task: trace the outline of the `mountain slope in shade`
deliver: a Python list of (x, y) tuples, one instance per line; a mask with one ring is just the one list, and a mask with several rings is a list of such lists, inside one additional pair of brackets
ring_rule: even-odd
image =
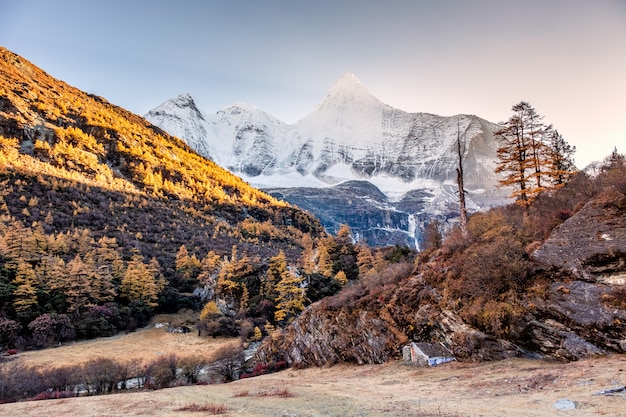
[[(328, 229), (336, 231), (336, 218), (341, 218), (347, 200), (325, 199), (323, 191), (318, 198), (300, 187), (334, 187), (345, 181), (366, 181), (376, 186), (385, 196), (384, 207), (369, 207), (378, 211), (383, 221), (375, 224), (355, 222), (348, 223), (356, 233), (375, 245), (395, 244), (400, 241), (411, 246), (416, 245), (427, 223), (435, 217), (443, 221), (454, 218), (457, 204), (456, 173), (457, 161), (456, 142), (459, 135), (464, 143), (464, 170), (469, 209), (479, 210), (504, 203), (509, 192), (498, 187), (498, 179), (494, 173), (497, 147), (493, 134), (498, 126), (476, 116), (464, 115), (445, 117), (424, 113), (408, 113), (385, 104), (372, 95), (353, 74), (346, 74), (338, 80), (315, 110), (292, 125), (288, 125), (249, 105), (239, 104), (223, 108), (214, 115), (205, 115), (193, 107), (182, 117), (177, 117), (177, 104), (183, 96), (169, 101), (149, 112), (145, 117), (151, 122), (180, 137), (195, 149), (251, 183), (317, 214)], [(413, 206), (405, 203), (416, 192), (421, 195), (420, 204)], [(376, 238), (383, 229), (389, 238)], [(363, 201), (371, 200), (365, 193)], [(399, 222), (390, 218), (402, 218)]]

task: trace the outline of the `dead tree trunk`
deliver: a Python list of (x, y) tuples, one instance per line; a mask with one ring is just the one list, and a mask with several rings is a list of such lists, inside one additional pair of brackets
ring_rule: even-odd
[(458, 167), (456, 168), (460, 210), (460, 226), (463, 238), (468, 238), (467, 221), (467, 212), (465, 198), (464, 182), (463, 171), (463, 150), (461, 145), (460, 132), (460, 128), (459, 121), (457, 121), (457, 145), (458, 163)]

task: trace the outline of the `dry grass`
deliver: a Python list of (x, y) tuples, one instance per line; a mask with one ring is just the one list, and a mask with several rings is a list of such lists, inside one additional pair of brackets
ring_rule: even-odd
[(243, 391), (239, 391), (234, 394), (234, 397), (238, 398), (249, 397), (250, 395), (250, 391), (248, 390), (241, 390)]
[[(566, 363), (525, 360), (510, 360), (479, 364), (454, 362), (431, 368), (418, 368), (394, 362), (383, 365), (340, 365), (328, 368), (292, 369), (226, 384), (184, 387), (122, 394), (5, 404), (0, 405), (0, 416), (38, 417), (42, 415), (61, 415), (65, 417), (178, 417), (187, 412), (191, 415), (208, 415), (220, 409), (219, 405), (228, 404), (226, 414), (241, 417), (277, 417), (287, 415), (312, 416), (310, 415), (381, 417), (408, 416), (440, 417), (493, 416), (519, 416), (550, 417), (560, 414), (552, 405), (561, 398), (576, 402), (575, 415), (622, 417), (626, 399), (624, 395), (593, 395), (603, 390), (626, 384), (626, 355), (611, 356)], [(194, 335), (169, 334), (161, 329), (164, 340), (151, 329), (116, 338), (129, 350), (131, 342), (146, 343), (134, 337), (144, 335), (148, 341), (159, 341), (159, 345), (143, 345), (146, 351), (173, 349), (202, 349), (206, 354), (218, 344), (229, 342), (210, 339), (199, 339)], [(54, 354), (57, 360), (70, 360), (57, 353), (67, 346), (51, 350), (21, 354), (20, 360), (30, 359), (44, 361), (46, 353)], [(90, 341), (81, 346), (102, 350), (103, 346), (91, 346), (99, 342)], [(80, 358), (90, 356), (85, 350)]]
[[(417, 416), (430, 417), (517, 416), (552, 417), (563, 413), (552, 407), (559, 399), (568, 399), (575, 402), (577, 407), (574, 414), (581, 416), (622, 416), (626, 399), (624, 395), (605, 396), (593, 394), (605, 389), (626, 384), (626, 355), (613, 355), (607, 357), (564, 363), (524, 360), (510, 360), (480, 364), (468, 363), (450, 363), (431, 368), (416, 368), (395, 362), (383, 365), (340, 365), (328, 368), (293, 369), (225, 384), (184, 387), (124, 394), (18, 403), (0, 405), (0, 416), (37, 417), (41, 415), (61, 415), (65, 417), (126, 417), (131, 416), (176, 417), (183, 415), (180, 409), (189, 405), (191, 416), (195, 406), (228, 404), (227, 414), (240, 417), (276, 417), (288, 415), (310, 416), (314, 415), (378, 417)], [(211, 411), (199, 411), (197, 415), (206, 415)], [(281, 393), (294, 395), (285, 398)]]
[(296, 395), (287, 388), (283, 387), (281, 388), (276, 388), (269, 390), (264, 390), (253, 392), (249, 390), (242, 390), (234, 393), (233, 397), (237, 398), (252, 397), (266, 397), (289, 398), (294, 398)]
[[(173, 354), (179, 357), (200, 356), (211, 359), (212, 353), (226, 346), (239, 344), (239, 338), (231, 339), (199, 337), (193, 332), (184, 334), (176, 333), (168, 333), (165, 328), (156, 328), (152, 326), (127, 334), (119, 334), (114, 336), (70, 343), (54, 348), (36, 351), (22, 352), (16, 355), (16, 359), (30, 365), (46, 367), (47, 366), (60, 366), (84, 364), (91, 359), (100, 357), (111, 358), (121, 361), (131, 361), (137, 364), (145, 364), (158, 357)], [(155, 318), (154, 323), (176, 320), (175, 316), (162, 315)]]
[(266, 391), (259, 393), (258, 397), (269, 397), (290, 398), (295, 397), (295, 395), (286, 388), (278, 388), (271, 391)]
[(201, 405), (196, 403), (192, 403), (176, 409), (174, 411), (199, 412), (206, 412), (212, 415), (226, 414), (228, 410), (227, 406), (223, 404), (213, 404), (215, 403)]

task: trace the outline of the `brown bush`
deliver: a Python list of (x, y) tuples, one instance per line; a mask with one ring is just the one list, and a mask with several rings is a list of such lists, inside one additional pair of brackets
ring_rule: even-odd
[(514, 319), (516, 315), (515, 309), (509, 302), (505, 302), (493, 300), (488, 300), (482, 307), (480, 313), (477, 318), (477, 327), (487, 333), (500, 337), (507, 335)]
[(200, 412), (206, 412), (212, 415), (226, 414), (228, 410), (227, 406), (224, 404), (216, 404), (214, 403), (201, 405), (196, 403), (192, 403), (179, 408), (175, 409), (175, 411)]
[(226, 345), (217, 350), (214, 355), (215, 363), (218, 372), (225, 382), (229, 382), (237, 379), (244, 359), (243, 347), (240, 345)]
[(111, 359), (107, 358), (95, 358), (89, 360), (83, 367), (83, 373), (84, 381), (89, 387), (89, 391), (96, 394), (101, 394), (110, 393), (117, 385), (120, 380), (120, 376), (119, 367), (117, 363)]
[(455, 279), (449, 281), (450, 296), (454, 298), (470, 299), (479, 297), (485, 299), (497, 299), (499, 295), (511, 290), (518, 290), (524, 287), (528, 280), (531, 269), (531, 263), (521, 243), (517, 240), (510, 236), (497, 236), (492, 241), (482, 244), (474, 244), (455, 260)]
[(13, 402), (27, 398), (33, 397), (47, 389), (43, 382), (40, 371), (34, 367), (27, 366), (13, 361), (8, 362), (0, 362), (0, 403)]
[(53, 391), (60, 392), (73, 391), (76, 386), (84, 382), (82, 377), (81, 366), (67, 366), (48, 369), (43, 373), (42, 377), (44, 385)]
[(145, 370), (146, 386), (155, 389), (159, 389), (167, 387), (176, 379), (176, 373), (178, 361), (177, 355), (172, 354), (167, 355), (163, 355), (156, 358), (147, 365)]
[(187, 356), (178, 360), (178, 366), (181, 370), (181, 375), (187, 383), (194, 384), (198, 382), (198, 378), (203, 368), (208, 362), (205, 358), (198, 356)]

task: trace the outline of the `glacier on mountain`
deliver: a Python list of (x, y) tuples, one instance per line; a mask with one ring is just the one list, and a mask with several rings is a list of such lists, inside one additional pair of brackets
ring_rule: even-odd
[[(434, 218), (444, 222), (454, 222), (458, 212), (458, 196), (456, 186), (456, 169), (458, 161), (456, 143), (458, 135), (464, 144), (463, 160), (468, 209), (474, 211), (505, 203), (510, 190), (499, 188), (495, 172), (497, 144), (492, 134), (499, 126), (473, 115), (439, 116), (426, 113), (408, 113), (385, 104), (369, 93), (354, 75), (349, 73), (338, 80), (315, 110), (293, 124), (289, 125), (247, 103), (237, 103), (224, 107), (214, 114), (208, 114), (198, 109), (190, 95), (185, 94), (165, 102), (144, 116), (147, 120), (183, 140), (192, 148), (256, 186), (316, 214), (330, 231), (336, 231), (341, 222), (347, 223), (356, 235), (374, 245), (400, 244), (418, 247), (426, 224)], [(366, 181), (381, 193), (379, 197), (369, 198), (374, 189), (363, 186)], [(362, 211), (349, 216), (344, 210)], [(360, 203), (351, 208), (349, 203), (356, 200)]]

